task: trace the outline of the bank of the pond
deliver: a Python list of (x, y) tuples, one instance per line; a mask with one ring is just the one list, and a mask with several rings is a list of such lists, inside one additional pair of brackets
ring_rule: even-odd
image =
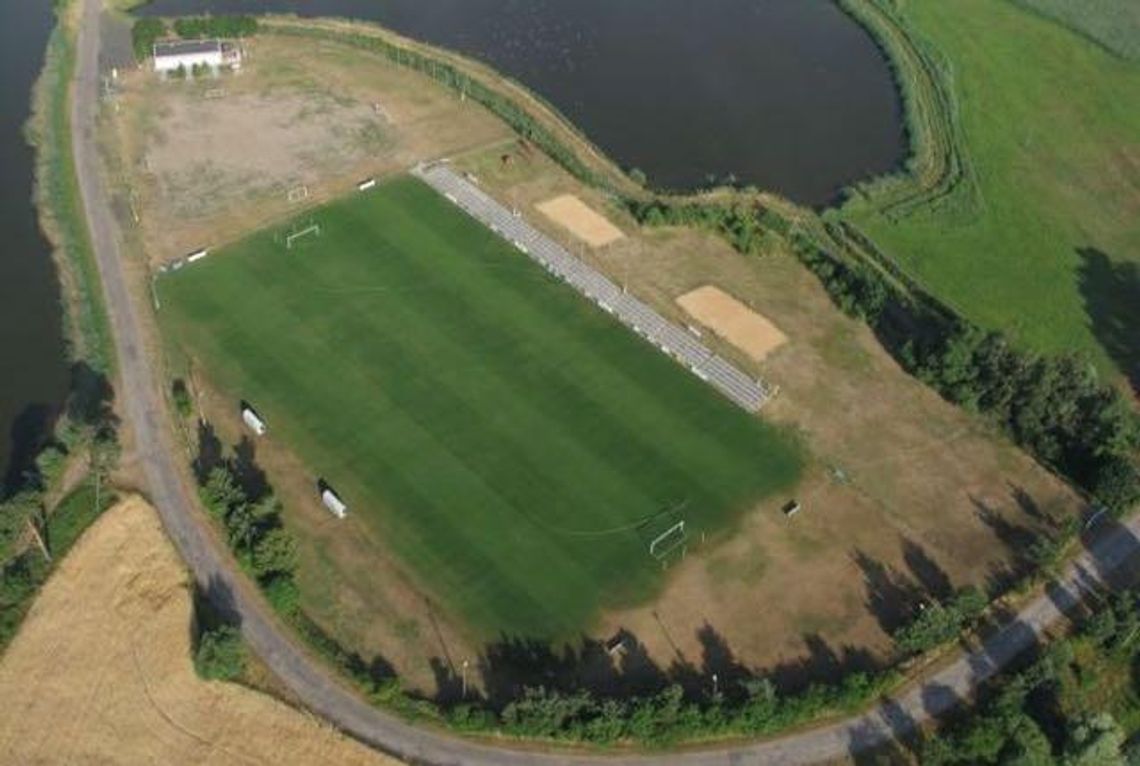
[(75, 19), (72, 4), (57, 6), (57, 23), (49, 38), (44, 67), (33, 91), (33, 115), (28, 125), (28, 136), (36, 151), (35, 176), (35, 198), (41, 226), (52, 246), (62, 288), (64, 321), (71, 360), (79, 360), (92, 369), (107, 375), (113, 368), (110, 329), (104, 308), (98, 272), (94, 260), (77, 183), (70, 134), (71, 84), (75, 66), (74, 29)]
[(0, 497), (11, 490), (30, 463), (38, 447), (49, 430), (67, 389), (67, 372), (59, 303), (59, 289), (48, 243), (40, 232), (32, 197), (34, 154), (23, 133), (29, 114), (30, 92), (41, 67), (53, 20), (50, 3), (5, 3), (0, 9), (0, 133), (0, 165), (4, 170), (4, 184), (0, 188), (0, 311), (0, 405)]
[(806, 205), (824, 205), (847, 185), (900, 168), (906, 154), (901, 102), (887, 63), (871, 36), (830, 0), (727, 0), (713, 12), (687, 0), (638, 0), (615, 4), (603, 0), (520, 2), (516, 0), (392, 0), (380, 4), (371, 0), (156, 0), (138, 13), (170, 16), (200, 13), (294, 13), (304, 17), (341, 17), (377, 22), (405, 36), (464, 54), (521, 83), (553, 106), (625, 168), (640, 168), (655, 188), (689, 191), (729, 180), (777, 192)]

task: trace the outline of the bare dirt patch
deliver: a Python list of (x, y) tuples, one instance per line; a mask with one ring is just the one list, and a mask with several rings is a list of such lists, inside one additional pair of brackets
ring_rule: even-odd
[(566, 194), (535, 204), (536, 209), (552, 221), (568, 230), (572, 234), (592, 247), (596, 248), (605, 246), (623, 238), (623, 232), (604, 217), (591, 208), (575, 195)]
[[(382, 57), (333, 43), (263, 35), (247, 42), (247, 61), (240, 72), (196, 81), (161, 80), (144, 68), (122, 75), (115, 110), (108, 110), (103, 141), (111, 174), (116, 177), (117, 205), (124, 226), (137, 229), (150, 263), (164, 263), (203, 247), (219, 246), (279, 218), (351, 191), (362, 178), (401, 172), (418, 162), (503, 142), (511, 133), (478, 104), (461, 100), (423, 76), (401, 68)], [(289, 194), (303, 185), (306, 194)]]
[(706, 285), (678, 297), (676, 301), (689, 315), (756, 361), (763, 361), (769, 354), (783, 345), (788, 340), (783, 332), (765, 317), (716, 286)]
[(73, 763), (394, 764), (398, 762), (367, 749), (316, 720), (261, 693), (233, 684), (203, 681), (195, 675), (191, 662), (190, 634), (192, 607), (187, 573), (163, 533), (155, 511), (135, 497), (112, 508), (84, 535), (43, 589), (20, 632), (0, 662), (0, 695), (10, 702), (0, 718), (0, 760), (9, 763)]

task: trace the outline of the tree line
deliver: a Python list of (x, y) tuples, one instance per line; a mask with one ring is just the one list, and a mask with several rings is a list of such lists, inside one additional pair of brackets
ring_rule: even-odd
[(1134, 592), (1124, 592), (1103, 600), (1097, 609), (1083, 619), (1074, 635), (1058, 639), (1020, 671), (1001, 675), (981, 691), (978, 704), (914, 745), (918, 761), (929, 766), (976, 766), (986, 764), (1020, 764), (1027, 766), (1121, 766), (1140, 762), (1140, 743), (1129, 741), (1120, 719), (1134, 720), (1139, 711), (1140, 687), (1134, 669), (1140, 657), (1140, 605)]

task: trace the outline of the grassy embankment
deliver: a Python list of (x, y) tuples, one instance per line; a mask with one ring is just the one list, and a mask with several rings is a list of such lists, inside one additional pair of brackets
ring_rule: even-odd
[(52, 244), (63, 287), (65, 320), (70, 357), (107, 374), (114, 368), (111, 335), (75, 172), (70, 133), (72, 73), (75, 67), (75, 3), (63, 3), (57, 8), (57, 24), (50, 37), (43, 71), (34, 89), (33, 116), (28, 125), (27, 134), (36, 151), (36, 201), (43, 230)]
[[(106, 378), (114, 364), (108, 320), (103, 309), (100, 284), (91, 249), (75, 173), (70, 134), (70, 95), (75, 59), (75, 4), (57, 4), (57, 24), (49, 40), (43, 71), (33, 91), (33, 115), (26, 132), (36, 151), (36, 200), (43, 229), (52, 243), (63, 287), (65, 323), (72, 367), (72, 387), (64, 414), (56, 424), (53, 441), (41, 453), (19, 490), (1, 504), (3, 539), (0, 552), (0, 650), (11, 640), (42, 584), (79, 536), (113, 502), (113, 494), (104, 485), (118, 455), (114, 416), (109, 407), (110, 390)], [(63, 499), (53, 503), (50, 498), (73, 486)]]
[[(770, 426), (746, 416), (683, 369), (587, 303), (418, 181), (406, 178), (303, 214), (289, 224), (259, 233), (159, 282), (167, 322), (228, 391), (243, 392), (312, 469), (331, 482), (392, 550), (458, 613), (489, 639), (501, 633), (538, 638), (571, 638), (602, 608), (650, 598), (662, 581), (662, 567), (646, 550), (649, 540), (684, 518), (690, 535), (713, 535), (758, 500), (793, 485), (801, 468), (797, 449)], [(320, 236), (286, 251), (279, 234), (312, 219), (321, 222)]]
[[(1136, 362), (1136, 347), (1112, 336), (1112, 325), (1130, 316), (1127, 297), (1140, 287), (1119, 282), (1140, 259), (1140, 170), (1140, 69), (1056, 24), (1003, 1), (973, 0), (949, 4), (920, 0), (888, 13), (877, 6), (885, 21), (881, 28), (896, 27), (940, 65), (935, 74), (952, 88), (954, 99), (941, 109), (947, 117), (928, 126), (917, 67), (896, 60), (909, 103), (916, 147), (960, 144), (956, 155), (968, 158), (968, 183), (958, 183), (946, 194), (931, 194), (900, 210), (891, 192), (901, 184), (891, 180), (863, 185), (840, 216), (858, 227), (932, 293), (981, 326), (1006, 331), (1027, 348), (1051, 354), (1081, 350), (1103, 370), (1128, 372)], [(1120, 280), (1098, 272), (1120, 270)]]

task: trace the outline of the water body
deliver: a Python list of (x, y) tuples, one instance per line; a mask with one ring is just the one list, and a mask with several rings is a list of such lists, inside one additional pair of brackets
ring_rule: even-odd
[(40, 233), (32, 200), (33, 178), (33, 156), (23, 137), (23, 127), (29, 115), (31, 88), (41, 68), (46, 44), (54, 22), (50, 0), (0, 0), (0, 167), (3, 171), (3, 182), (0, 186), (0, 385), (0, 496), (19, 475), (49, 429), (65, 395), (68, 381), (57, 276), (48, 245)]
[(156, 15), (285, 12), (306, 16), (337, 16), (373, 20), (406, 35), (479, 58), (545, 97), (623, 167), (642, 169), (656, 187), (689, 191), (725, 178), (779, 192), (799, 202), (819, 206), (833, 200), (843, 185), (897, 168), (907, 151), (900, 100), (887, 63), (866, 31), (828, 0), (157, 0), (143, 12)]

